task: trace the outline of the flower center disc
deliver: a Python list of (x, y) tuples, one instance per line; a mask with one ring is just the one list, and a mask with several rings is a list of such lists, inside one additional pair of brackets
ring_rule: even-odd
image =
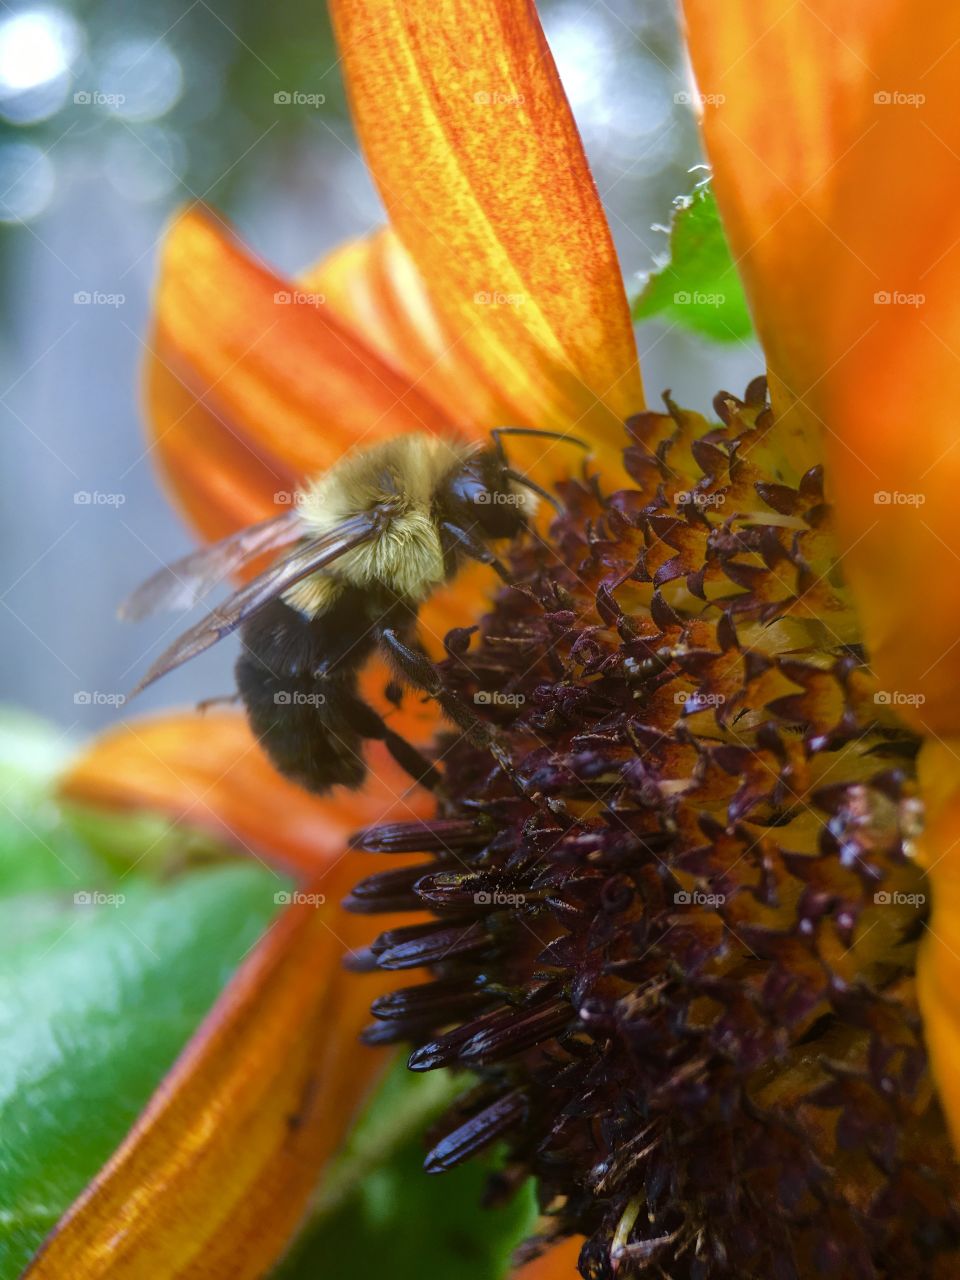
[(449, 633), (444, 689), (490, 728), (489, 744), (477, 733), (440, 742), (446, 790), (436, 821), (371, 828), (356, 838), (361, 848), (430, 855), (357, 885), (350, 904), (361, 911), (430, 910), (432, 920), (381, 934), (370, 955), (385, 971), (429, 967), (432, 981), (396, 990), (375, 1002), (371, 1042), (413, 1041), (411, 1068), (470, 1067), (478, 1082), (434, 1134), (427, 1169), (444, 1170), (499, 1138), (509, 1151), (501, 1188), (536, 1174), (549, 1235), (586, 1234), (580, 1267), (584, 1277), (895, 1277), (960, 1275), (957, 1166), (928, 1073), (915, 992), (916, 949), (926, 916), (926, 886), (911, 856), (920, 818), (913, 773), (917, 745), (871, 673), (842, 575), (820, 468), (793, 477), (778, 450), (762, 379), (743, 398), (717, 396), (718, 425), (674, 406), (630, 420), (624, 489), (589, 477), (560, 486), (564, 510), (546, 540), (532, 533), (513, 548), (515, 585), (503, 588), (480, 626)]

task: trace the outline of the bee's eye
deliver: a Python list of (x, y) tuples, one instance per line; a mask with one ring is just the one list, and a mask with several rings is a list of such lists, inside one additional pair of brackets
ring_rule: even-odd
[[(450, 499), (457, 505), (461, 505), (469, 511), (491, 505), (491, 491), (487, 485), (477, 477), (468, 473), (463, 473), (455, 478), (450, 485), (449, 490)], [(474, 515), (480, 514), (478, 509)]]
[(514, 493), (506, 486), (488, 485), (476, 477), (467, 475), (457, 478), (448, 488), (448, 500), (450, 513), (456, 523), (467, 529), (476, 528), (484, 537), (495, 538), (513, 537), (523, 526), (524, 521), (522, 507)]

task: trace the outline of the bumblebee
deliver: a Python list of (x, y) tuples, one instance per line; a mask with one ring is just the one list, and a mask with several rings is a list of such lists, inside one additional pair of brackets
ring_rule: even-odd
[(121, 617), (134, 621), (165, 609), (188, 609), (222, 581), (272, 552), (285, 553), (181, 636), (157, 660), (135, 690), (135, 694), (238, 629), (243, 646), (235, 668), (237, 687), (253, 731), (278, 771), (305, 788), (321, 794), (338, 785), (357, 789), (364, 780), (363, 740), (379, 738), (410, 776), (430, 786), (438, 781), (434, 767), (358, 695), (358, 681), (364, 666), (378, 648), (386, 653), (401, 680), (429, 681), (432, 667), (417, 638), (417, 609), (469, 559), (492, 565), (505, 579), (508, 575), (488, 544), (515, 536), (526, 527), (540, 497), (552, 497), (509, 465), (501, 437), (513, 434), (557, 439), (588, 448), (575, 437), (523, 428), (499, 428), (491, 432), (492, 445), (467, 444), (416, 432), (353, 451), (304, 486), (288, 509), (163, 568), (139, 587), (121, 608)]

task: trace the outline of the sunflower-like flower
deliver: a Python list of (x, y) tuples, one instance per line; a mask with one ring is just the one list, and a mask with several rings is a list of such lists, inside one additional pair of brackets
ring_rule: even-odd
[[(749, 295), (769, 367), (741, 396), (720, 392), (710, 422), (666, 398), (662, 411), (645, 408), (628, 310), (608, 229), (532, 4), (335, 0), (332, 8), (359, 134), (391, 226), (346, 247), (298, 282), (284, 281), (252, 257), (208, 210), (184, 213), (166, 239), (148, 374), (152, 446), (167, 482), (196, 530), (212, 539), (258, 519), (349, 446), (405, 431), (483, 433), (506, 422), (587, 436), (594, 460), (581, 474), (555, 450), (523, 460), (563, 503), (558, 518), (513, 546), (508, 588), (479, 568), (422, 610), (423, 631), (438, 660), (435, 693), (484, 731), (437, 731), (445, 785), (438, 801), (410, 791), (374, 750), (374, 781), (360, 798), (307, 798), (271, 773), (237, 716), (175, 717), (117, 729), (75, 766), (63, 789), (86, 802), (147, 805), (204, 820), (329, 890), (355, 882), (344, 912), (292, 906), (241, 969), (130, 1137), (50, 1240), (32, 1276), (258, 1276), (281, 1252), (377, 1058), (351, 1045), (371, 989), (413, 968), (422, 981), (377, 994), (367, 1040), (413, 1042), (411, 1068), (469, 1067), (477, 1081), (432, 1136), (428, 1168), (442, 1171), (499, 1138), (506, 1143), (505, 1187), (534, 1172), (545, 1217), (540, 1245), (571, 1235), (583, 1277), (953, 1276), (960, 1261), (958, 1164), (956, 873), (959, 605), (950, 585), (959, 542), (954, 406), (960, 399), (954, 195), (960, 128), (955, 99), (960, 21), (948, 7), (918, 17), (907, 5), (686, 1), (686, 16), (718, 201)], [(359, 958), (367, 977), (333, 976), (342, 945), (360, 948), (365, 914), (392, 916)], [(438, 724), (411, 696), (391, 723), (422, 741)], [(545, 1254), (539, 1274), (572, 1275), (570, 1250)], [(366, 691), (381, 694), (386, 674), (375, 666)]]

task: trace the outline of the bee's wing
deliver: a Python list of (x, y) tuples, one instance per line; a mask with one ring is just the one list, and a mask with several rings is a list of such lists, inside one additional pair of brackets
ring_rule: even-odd
[(120, 606), (119, 615), (124, 621), (137, 621), (161, 611), (183, 611), (191, 608), (221, 582), (265, 553), (291, 544), (304, 536), (305, 530), (298, 511), (294, 508), (243, 529), (217, 542), (193, 552), (154, 574), (137, 588)]
[(350, 550), (372, 539), (383, 526), (386, 512), (382, 507), (350, 517), (320, 536), (316, 536), (271, 566), (213, 610), (200, 622), (180, 636), (157, 660), (132, 692), (132, 697), (173, 669), (201, 653), (231, 633), (247, 619), (300, 580), (332, 563)]

